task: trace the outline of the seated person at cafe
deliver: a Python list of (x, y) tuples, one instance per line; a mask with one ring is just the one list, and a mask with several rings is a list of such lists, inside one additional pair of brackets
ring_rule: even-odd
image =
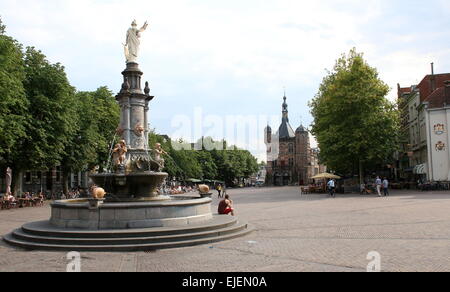
[(231, 214), (231, 216), (235, 216), (234, 215), (233, 201), (231, 200), (230, 199), (229, 195), (226, 195), (224, 200), (222, 200), (219, 204), (219, 206), (218, 211), (219, 215), (227, 215)]
[(13, 195), (9, 194), (7, 194), (4, 199), (5, 199), (5, 201), (11, 202), (15, 202), (16, 200), (16, 199)]

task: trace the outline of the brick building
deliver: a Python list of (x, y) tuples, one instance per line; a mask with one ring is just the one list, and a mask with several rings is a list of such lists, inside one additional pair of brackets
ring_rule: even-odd
[(434, 74), (434, 68), (432, 68), (432, 73), (424, 77), (419, 84), (404, 88), (398, 85), (398, 100), (402, 123), (401, 126), (402, 135), (401, 148), (398, 158), (398, 174), (399, 178), (407, 181), (415, 182), (419, 179), (423, 181), (430, 180), (436, 180), (436, 176), (433, 177), (432, 170), (433, 165), (429, 163), (431, 158), (430, 151), (432, 152), (436, 145), (431, 145), (434, 131), (434, 126), (446, 124), (437, 119), (434, 123), (433, 118), (435, 116), (445, 115), (445, 108), (448, 107), (445, 98), (446, 81), (450, 80), (450, 73), (440, 74)]
[(313, 167), (312, 162), (318, 162), (318, 151), (312, 151), (310, 144), (310, 138), (309, 131), (301, 125), (294, 131), (289, 121), (289, 115), (287, 99), (284, 95), (284, 102), (282, 106), (282, 122), (277, 132), (274, 135), (270, 126), (265, 129), (265, 136), (267, 148), (267, 165), (266, 184), (280, 186), (284, 185), (297, 184), (303, 185), (309, 183), (311, 178), (315, 173), (315, 166)]

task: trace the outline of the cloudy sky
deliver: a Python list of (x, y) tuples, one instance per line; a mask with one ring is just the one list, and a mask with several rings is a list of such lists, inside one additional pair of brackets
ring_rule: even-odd
[[(59, 62), (65, 65), (70, 81), (79, 90), (94, 90), (104, 84), (117, 93), (121, 84), (121, 72), (125, 67), (122, 44), (131, 21), (135, 18), (140, 25), (147, 19), (151, 25), (143, 35), (139, 63), (157, 98), (152, 103), (150, 122), (158, 132), (170, 135), (180, 130), (173, 126), (174, 117), (182, 115), (193, 117), (195, 109), (201, 108), (204, 116), (211, 115), (218, 117), (235, 116), (256, 116), (268, 120), (274, 128), (278, 127), (276, 120), (266, 118), (275, 115), (281, 116), (283, 88), (286, 87), (292, 127), (297, 128), (302, 121), (306, 126), (313, 122), (306, 103), (315, 96), (326, 69), (331, 69), (339, 56), (354, 47), (364, 54), (370, 64), (378, 68), (381, 78), (392, 87), (389, 98), (395, 99), (397, 82), (404, 86), (418, 83), (430, 70), (430, 63), (434, 61), (436, 73), (450, 73), (450, 0), (417, 1), (351, 0), (308, 1), (274, 0), (174, 0), (162, 1), (70, 0), (1, 0), (0, 15), (7, 26), (7, 32), (26, 46), (34, 46), (42, 50), (52, 62)], [(261, 134), (266, 122), (260, 122), (256, 130)], [(264, 150), (252, 150), (262, 159)]]

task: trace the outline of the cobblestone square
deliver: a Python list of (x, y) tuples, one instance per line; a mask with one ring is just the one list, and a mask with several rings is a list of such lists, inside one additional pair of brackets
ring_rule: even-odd
[[(450, 194), (445, 192), (392, 191), (392, 196), (380, 198), (375, 196), (339, 195), (334, 200), (324, 195), (308, 195), (300, 196), (299, 189), (294, 187), (275, 188), (236, 189), (228, 191), (234, 201), (238, 217), (247, 222), (256, 230), (248, 236), (220, 243), (180, 249), (161, 250), (149, 253), (142, 252), (136, 253), (82, 253), (81, 268), (83, 272), (109, 271), (114, 272), (142, 271), (149, 272), (290, 272), (313, 271), (365, 271), (368, 264), (367, 256), (370, 251), (377, 251), (381, 256), (381, 270), (388, 272), (405, 271), (450, 272)], [(0, 271), (64, 272), (68, 263), (66, 253), (30, 251), (12, 248), (1, 241), (0, 246)], [(0, 211), (0, 232), (3, 236), (26, 222), (45, 220), (51, 215), (48, 204), (44, 207)], [(218, 199), (214, 198), (213, 208), (218, 205)]]

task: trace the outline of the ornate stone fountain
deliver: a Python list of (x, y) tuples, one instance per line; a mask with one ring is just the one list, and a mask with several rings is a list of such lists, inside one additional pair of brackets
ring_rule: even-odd
[[(163, 160), (158, 152), (163, 150), (157, 149), (153, 150), (149, 148), (148, 141), (149, 130), (148, 121), (149, 104), (155, 97), (150, 95), (150, 89), (147, 81), (143, 91), (141, 87), (141, 80), (143, 73), (139, 68), (137, 63), (127, 63), (127, 67), (122, 73), (124, 79), (121, 91), (116, 97), (121, 109), (120, 122), (117, 133), (121, 138), (119, 142), (114, 149), (113, 154), (113, 172), (100, 174), (90, 175), (95, 184), (105, 189), (107, 193), (106, 201), (110, 202), (155, 201), (167, 200), (171, 197), (163, 196), (157, 192), (169, 174), (160, 171), (164, 166)], [(153, 153), (156, 158), (151, 158)]]
[(99, 189), (93, 189), (92, 199), (68, 200), (56, 201), (51, 204), (52, 211), (50, 220), (25, 224), (24, 226), (3, 237), (4, 241), (12, 245), (28, 249), (83, 251), (126, 251), (149, 250), (197, 245), (220, 241), (242, 236), (250, 232), (246, 224), (238, 221), (236, 217), (213, 215), (211, 206), (212, 200), (209, 196), (191, 197), (173, 197), (161, 195), (158, 190), (169, 174), (162, 172), (164, 166), (163, 151), (159, 144), (150, 150), (148, 143), (149, 128), (147, 119), (151, 101), (155, 98), (150, 95), (150, 89), (147, 81), (142, 91), (141, 84), (142, 72), (136, 62), (139, 44), (139, 33), (145, 30), (147, 23), (139, 31), (133, 21), (133, 27), (129, 29), (125, 49), (127, 60), (126, 69), (122, 72), (123, 78), (122, 88), (116, 98), (121, 108), (120, 124), (117, 130), (120, 140), (114, 148), (112, 158), (114, 167), (111, 172), (95, 174), (90, 176)]

